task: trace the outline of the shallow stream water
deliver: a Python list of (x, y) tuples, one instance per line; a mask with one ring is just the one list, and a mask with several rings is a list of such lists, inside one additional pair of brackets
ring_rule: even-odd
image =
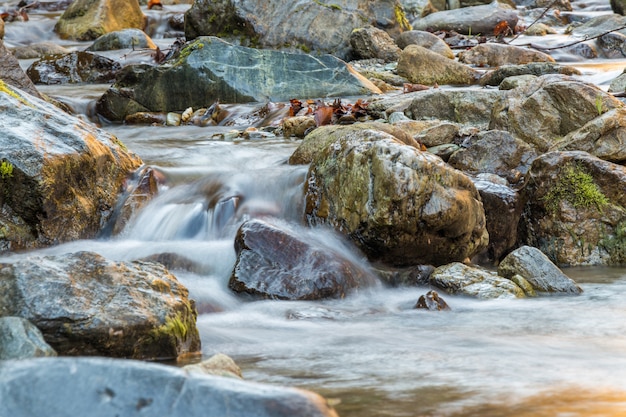
[[(294, 167), (285, 163), (299, 141), (281, 138), (232, 141), (217, 140), (214, 134), (231, 128), (220, 127), (174, 127), (106, 125), (102, 128), (112, 132), (166, 179), (157, 198), (133, 218), (121, 235), (71, 243), (34, 252), (38, 255), (90, 250), (116, 260), (133, 260), (160, 253), (177, 253), (194, 262), (195, 272), (176, 270), (172, 271), (188, 287), (200, 310), (198, 321), (204, 358), (220, 351), (232, 357), (241, 366), (246, 379), (312, 389), (330, 399), (342, 417), (413, 416), (626, 416), (626, 268), (570, 268), (563, 271), (579, 283), (585, 292), (579, 296), (490, 301), (482, 301), (456, 296), (444, 296), (453, 311), (435, 313), (411, 308), (428, 288), (386, 288), (381, 285), (352, 294), (344, 299), (315, 302), (251, 301), (240, 299), (226, 288), (235, 258), (233, 239), (237, 226), (244, 219), (261, 214), (279, 216), (293, 223), (301, 223), (301, 195), (306, 166)], [(50, 31), (53, 15), (33, 15), (30, 24), (7, 24), (7, 46), (38, 40), (55, 40)], [(40, 90), (68, 102), (79, 113), (89, 114), (94, 101), (108, 86), (45, 86)], [(624, 68), (624, 60), (575, 62), (585, 74), (584, 78), (604, 87)], [(339, 250), (348, 250), (334, 235), (319, 229), (318, 235)], [(224, 203), (213, 208), (207, 202), (216, 189)], [(606, 9), (603, 2), (586, 3), (592, 14)], [(241, 198), (241, 205), (228, 205), (230, 198)], [(30, 254), (15, 254), (7, 260)]]

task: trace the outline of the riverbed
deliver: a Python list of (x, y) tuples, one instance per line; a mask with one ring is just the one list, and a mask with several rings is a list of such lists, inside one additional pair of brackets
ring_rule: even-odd
[[(581, 296), (557, 296), (528, 299), (486, 301), (443, 295), (452, 311), (434, 312), (412, 309), (418, 299), (428, 288), (389, 288), (379, 285), (350, 294), (345, 299), (315, 302), (253, 301), (239, 298), (226, 288), (235, 259), (233, 240), (238, 224), (255, 215), (276, 215), (295, 224), (302, 224), (301, 194), (307, 166), (287, 166), (286, 161), (300, 141), (279, 137), (251, 140), (224, 140), (218, 133), (249, 127), (144, 126), (102, 125), (164, 177), (159, 196), (134, 217), (120, 235), (70, 243), (38, 251), (38, 255), (89, 250), (116, 260), (134, 260), (162, 253), (176, 253), (196, 265), (192, 270), (171, 271), (188, 287), (198, 306), (203, 358), (219, 352), (229, 355), (241, 366), (245, 379), (311, 389), (327, 397), (343, 417), (425, 416), (620, 416), (626, 411), (626, 268), (579, 267), (563, 270), (585, 290)], [(70, 104), (87, 120), (94, 101), (108, 86), (44, 86), (40, 90)], [(570, 63), (582, 69), (585, 79), (604, 87), (624, 68), (626, 60), (599, 60)], [(207, 209), (207, 184), (217, 184), (224, 202), (236, 195), (245, 203), (235, 209)], [(54, 15), (33, 16), (35, 30), (19, 32), (21, 37), (55, 39), (49, 32)], [(316, 232), (337, 250), (348, 251), (364, 263), (363, 257), (330, 232), (321, 229)], [(590, 13), (607, 12), (602, 2), (587, 3)], [(7, 47), (17, 42), (7, 24)], [(4, 257), (8, 261), (27, 254)], [(75, 49), (84, 45), (65, 43)]]

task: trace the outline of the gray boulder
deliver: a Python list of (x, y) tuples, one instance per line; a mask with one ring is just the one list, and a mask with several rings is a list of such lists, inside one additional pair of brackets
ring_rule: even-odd
[(39, 329), (27, 320), (19, 317), (0, 317), (0, 360), (17, 359), (22, 359), (46, 356), (55, 356), (58, 354), (45, 341)]
[(89, 52), (81, 51), (60, 55), (46, 56), (35, 62), (27, 69), (27, 74), (32, 81), (36, 84), (49, 84), (84, 83), (112, 83), (115, 79), (116, 73), (121, 69), (121, 65), (117, 62), (106, 57)]
[(556, 293), (579, 294), (583, 291), (572, 279), (567, 276), (555, 265), (551, 262), (549, 258), (538, 249), (530, 246), (523, 246), (508, 254), (498, 266), (498, 274), (504, 277), (510, 278), (519, 275), (532, 285), (533, 289), (540, 293)]
[(117, 0), (76, 0), (69, 5), (56, 24), (54, 30), (63, 39), (69, 39), (83, 41), (95, 40), (103, 34), (129, 28), (144, 29), (146, 20), (137, 1)]
[(603, 112), (624, 106), (619, 100), (592, 84), (580, 81), (562, 75), (547, 75), (538, 78), (534, 81), (512, 90), (495, 103), (489, 128), (507, 131), (535, 147), (539, 152), (545, 152), (556, 142), (565, 135), (580, 128)]
[(418, 45), (430, 50), (450, 59), (454, 59), (454, 54), (450, 47), (441, 39), (432, 33), (424, 31), (412, 30), (410, 31), (406, 31), (402, 33), (396, 38), (396, 42), (399, 48), (404, 49), (410, 45)]
[(451, 10), (439, 11), (418, 19), (412, 22), (412, 26), (414, 30), (421, 30), (434, 32), (439, 30), (452, 31), (467, 35), (470, 34), (476, 35), (480, 34), (485, 35), (493, 34), (494, 29), (498, 23), (505, 21), (511, 29), (516, 27), (518, 20), (518, 16), (517, 11), (510, 6), (496, 1), (489, 4), (467, 7)]
[(373, 275), (359, 265), (356, 258), (352, 257), (346, 249), (341, 247), (337, 241), (335, 245), (329, 245), (308, 229), (297, 229), (276, 219), (271, 221), (254, 219), (244, 222), (238, 231), (235, 240), (235, 248), (237, 259), (229, 283), (229, 288), (238, 293), (245, 293), (267, 298), (295, 300), (313, 300), (327, 298), (344, 298), (351, 290), (372, 286), (376, 282)]
[(389, 135), (383, 134), (378, 141), (362, 141), (356, 136), (341, 138), (330, 144), (311, 163), (305, 184), (306, 200), (305, 218), (311, 225), (328, 224), (347, 236), (372, 260), (398, 266), (425, 264), (439, 265), (467, 258), (482, 250), (488, 242), (482, 202), (471, 180), (458, 171), (451, 168), (436, 156), (402, 144)]
[(389, 32), (392, 36), (401, 30), (401, 25), (396, 20), (396, 10), (401, 10), (401, 4), (396, 0), (385, 0), (373, 2), (365, 0), (337, 0), (332, 2), (299, 0), (288, 2), (269, 2), (261, 0), (196, 0), (192, 6), (185, 14), (185, 35), (188, 40), (207, 35), (225, 37), (232, 41), (242, 41), (249, 46), (274, 49), (298, 50), (318, 54), (332, 54), (342, 59), (347, 59), (350, 51), (350, 36), (353, 30), (369, 24)]
[(242, 381), (238, 379), (192, 373), (170, 366), (135, 361), (106, 358), (40, 358), (18, 361), (6, 361), (0, 367), (0, 415), (17, 417), (46, 416), (51, 417), (74, 416), (108, 417), (113, 415), (123, 417), (136, 416), (142, 414), (156, 416), (219, 417), (337, 417), (335, 411), (330, 408), (322, 397), (309, 391)]
[(387, 32), (372, 26), (354, 29), (350, 35), (350, 43), (354, 55), (356, 59), (381, 59), (387, 62), (397, 61), (401, 50)]
[(89, 51), (107, 51), (123, 49), (156, 49), (156, 46), (150, 37), (146, 33), (139, 29), (131, 28), (121, 30), (107, 33), (97, 38), (86, 50)]
[(550, 152), (534, 160), (522, 193), (526, 203), (520, 226), (520, 242), (537, 248), (547, 255), (556, 265), (617, 265), (626, 263), (626, 171), (626, 167), (599, 159), (585, 152), (575, 151)]
[(138, 65), (127, 66), (121, 72), (115, 84), (98, 100), (97, 111), (107, 119), (117, 121), (123, 120), (127, 115), (142, 111), (161, 112), (182, 111), (189, 107), (196, 108), (208, 107), (218, 99), (222, 103), (241, 103), (275, 101), (287, 101), (295, 97), (299, 99), (340, 96), (357, 96), (381, 92), (373, 84), (355, 72), (344, 62), (330, 55), (316, 56), (249, 48), (232, 45), (214, 37), (201, 37), (183, 48), (178, 59), (160, 66)]
[(72, 240), (95, 237), (111, 219), (125, 182), (142, 163), (137, 156), (129, 152), (118, 139), (88, 123), (69, 115), (48, 103), (15, 89), (7, 89), (8, 94), (0, 94), (0, 125), (5, 127), (0, 138), (0, 231), (0, 251), (40, 247)]
[(411, 82), (428, 85), (470, 85), (478, 82), (479, 75), (476, 71), (465, 65), (450, 59), (430, 50), (417, 45), (408, 45), (400, 54), (397, 66), (397, 73)]
[(481, 67), (497, 67), (508, 64), (518, 65), (533, 62), (554, 62), (554, 58), (545, 53), (531, 49), (506, 44), (488, 43), (484, 43), (476, 46), (468, 50), (459, 53), (458, 58), (460, 62)]
[(456, 262), (436, 268), (430, 276), (430, 284), (448, 293), (448, 294), (469, 296), (481, 299), (525, 298), (525, 292), (516, 284), (512, 281), (483, 268), (469, 266), (459, 262)]
[(174, 359), (181, 354), (200, 351), (200, 339), (195, 325), (196, 311), (185, 287), (160, 264), (144, 262), (120, 263), (109, 261), (94, 253), (81, 252), (67, 255), (26, 258), (11, 264), (2, 264), (0, 271), (0, 316), (17, 316), (29, 320), (41, 330), (46, 341), (61, 355), (90, 355), (124, 357), (143, 359)]
[(492, 71), (485, 73), (480, 80), (480, 84), (484, 86), (499, 86), (506, 78), (525, 75), (530, 75), (539, 76), (551, 74), (574, 75), (581, 75), (580, 71), (573, 67), (547, 62), (533, 62), (533, 63), (518, 65), (504, 65)]

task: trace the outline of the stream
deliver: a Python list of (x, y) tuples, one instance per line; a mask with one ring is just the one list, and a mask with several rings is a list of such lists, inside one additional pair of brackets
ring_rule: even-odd
[[(443, 295), (452, 311), (436, 312), (412, 309), (419, 297), (429, 289), (416, 287), (363, 289), (340, 300), (310, 301), (244, 301), (226, 288), (235, 259), (233, 241), (238, 225), (247, 218), (269, 214), (297, 224), (302, 223), (302, 189), (307, 166), (287, 166), (286, 161), (300, 141), (282, 138), (227, 141), (214, 136), (233, 127), (103, 125), (104, 129), (114, 134), (166, 179), (158, 197), (133, 217), (121, 235), (65, 244), (36, 251), (36, 256), (89, 250), (115, 260), (133, 260), (161, 253), (177, 253), (197, 265), (193, 272), (178, 270), (171, 271), (187, 286), (200, 311), (198, 322), (204, 359), (219, 352), (229, 355), (239, 364), (247, 380), (307, 388), (326, 396), (342, 417), (421, 416), (619, 416), (626, 411), (626, 268), (584, 267), (563, 269), (585, 290), (581, 296), (486, 301)], [(84, 48), (86, 44), (59, 41), (50, 30), (57, 13), (32, 13), (30, 22), (7, 23), (5, 42), (8, 47), (49, 39), (70, 48)], [(54, 86), (37, 86), (42, 91), (69, 104), (86, 119), (94, 102), (109, 86)], [(567, 62), (584, 72), (583, 78), (605, 88), (626, 66), (626, 59)], [(340, 251), (350, 250), (332, 234), (318, 229), (319, 237)], [(155, 23), (155, 42), (168, 46), (173, 40), (159, 38), (158, 24), (160, 11), (145, 11)], [(586, 2), (590, 14), (610, 13), (607, 1)], [(208, 209), (209, 190), (217, 189), (224, 204)], [(11, 261), (32, 253), (7, 255), (2, 261)], [(227, 204), (230, 197), (240, 197), (242, 205)], [(187, 6), (169, 6), (169, 10), (185, 10)], [(529, 42), (522, 36), (516, 43)]]

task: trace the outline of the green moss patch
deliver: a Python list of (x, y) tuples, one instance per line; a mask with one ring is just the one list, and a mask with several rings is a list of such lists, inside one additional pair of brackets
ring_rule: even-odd
[(552, 214), (558, 212), (561, 201), (566, 201), (571, 204), (574, 208), (581, 209), (591, 209), (595, 208), (600, 211), (610, 202), (595, 182), (593, 178), (580, 164), (572, 163), (568, 163), (563, 168), (560, 173), (558, 180), (549, 191), (542, 199), (548, 212)]

